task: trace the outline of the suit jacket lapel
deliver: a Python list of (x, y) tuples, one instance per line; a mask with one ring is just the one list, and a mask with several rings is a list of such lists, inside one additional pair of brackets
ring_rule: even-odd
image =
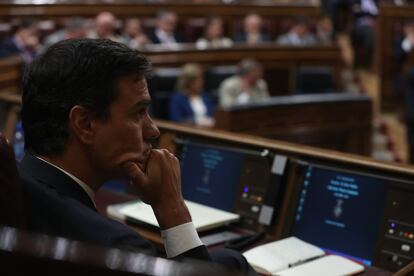
[(84, 190), (70, 177), (61, 171), (36, 157), (30, 154), (26, 154), (18, 166), (20, 171), (29, 176), (32, 177), (46, 186), (56, 189), (58, 193), (66, 196), (71, 197), (91, 208), (96, 210), (95, 205)]

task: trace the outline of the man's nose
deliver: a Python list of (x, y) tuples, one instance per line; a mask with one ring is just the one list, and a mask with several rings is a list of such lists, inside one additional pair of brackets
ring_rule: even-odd
[(160, 136), (160, 132), (158, 128), (152, 119), (149, 116), (148, 121), (145, 127), (144, 134), (144, 138), (147, 140), (151, 140), (156, 139)]

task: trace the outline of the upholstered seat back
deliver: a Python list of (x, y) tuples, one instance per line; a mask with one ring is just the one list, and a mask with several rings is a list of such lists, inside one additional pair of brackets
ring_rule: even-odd
[(0, 225), (7, 225), (21, 228), (23, 225), (23, 211), (22, 192), (18, 177), (16, 162), (12, 148), (5, 138), (0, 133)]

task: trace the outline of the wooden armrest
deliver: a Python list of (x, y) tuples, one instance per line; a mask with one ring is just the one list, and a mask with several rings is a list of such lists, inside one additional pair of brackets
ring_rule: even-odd
[(4, 93), (0, 93), (0, 101), (5, 101), (5, 102), (14, 104), (21, 105), (22, 99), (21, 100), (21, 95), (12, 93), (7, 93), (8, 92)]

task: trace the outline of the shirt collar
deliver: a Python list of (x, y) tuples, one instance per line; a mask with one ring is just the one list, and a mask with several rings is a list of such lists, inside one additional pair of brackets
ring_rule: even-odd
[(164, 31), (161, 29), (157, 29), (156, 32), (157, 35), (163, 43), (176, 43), (173, 33), (168, 33)]
[(68, 172), (57, 166), (37, 156), (35, 157), (38, 158), (38, 159), (52, 166), (61, 171), (71, 178), (72, 179), (84, 190), (91, 200), (95, 206), (96, 209), (96, 204), (94, 198), (95, 198), (95, 194), (93, 190), (85, 183), (84, 182)]

